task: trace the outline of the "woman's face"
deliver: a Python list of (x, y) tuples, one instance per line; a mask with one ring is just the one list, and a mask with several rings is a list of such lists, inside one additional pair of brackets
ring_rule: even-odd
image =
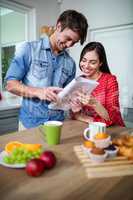
[(85, 76), (91, 78), (95, 77), (95, 75), (97, 75), (100, 70), (100, 67), (102, 63), (100, 63), (99, 57), (95, 50), (94, 50), (87, 52), (83, 57), (80, 62), (80, 67)]

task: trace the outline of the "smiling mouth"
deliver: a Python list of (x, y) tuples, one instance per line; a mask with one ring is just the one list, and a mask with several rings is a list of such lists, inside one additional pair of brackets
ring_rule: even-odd
[(67, 48), (66, 47), (66, 46), (62, 44), (59, 46), (63, 49)]
[(93, 71), (89, 70), (84, 70), (84, 73), (91, 73)]
[(58, 46), (62, 49), (65, 49), (66, 47), (64, 43), (58, 42)]

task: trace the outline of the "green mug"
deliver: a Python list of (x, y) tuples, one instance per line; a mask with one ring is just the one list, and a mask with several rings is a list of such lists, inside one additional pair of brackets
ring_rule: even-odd
[(47, 144), (51, 145), (55, 145), (60, 143), (61, 133), (61, 131), (63, 123), (60, 121), (48, 121), (46, 122), (42, 125), (41, 126), (42, 130), (43, 128), (43, 133), (45, 138), (47, 142)]

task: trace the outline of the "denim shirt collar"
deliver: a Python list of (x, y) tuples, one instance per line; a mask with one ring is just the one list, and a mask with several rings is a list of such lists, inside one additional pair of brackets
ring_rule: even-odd
[(42, 49), (51, 49), (50, 41), (48, 36), (44, 36), (46, 37), (42, 38)]

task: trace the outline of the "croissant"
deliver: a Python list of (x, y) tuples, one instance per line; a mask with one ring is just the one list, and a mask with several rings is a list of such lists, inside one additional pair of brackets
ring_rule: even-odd
[(118, 137), (120, 138), (115, 138), (112, 140), (112, 144), (119, 146), (125, 145), (124, 144), (124, 140), (125, 141), (124, 137)]
[(126, 140), (124, 141), (124, 145), (128, 146), (129, 147), (133, 147), (133, 136), (128, 136)]
[(119, 155), (125, 156), (126, 157), (130, 159), (133, 159), (133, 147), (130, 147), (122, 146), (120, 147), (119, 148)]
[(112, 141), (113, 144), (118, 146), (119, 148), (118, 153), (119, 155), (127, 157), (128, 159), (132, 159), (133, 161), (133, 136), (129, 135), (123, 135), (125, 136), (121, 136), (118, 138), (114, 138)]

